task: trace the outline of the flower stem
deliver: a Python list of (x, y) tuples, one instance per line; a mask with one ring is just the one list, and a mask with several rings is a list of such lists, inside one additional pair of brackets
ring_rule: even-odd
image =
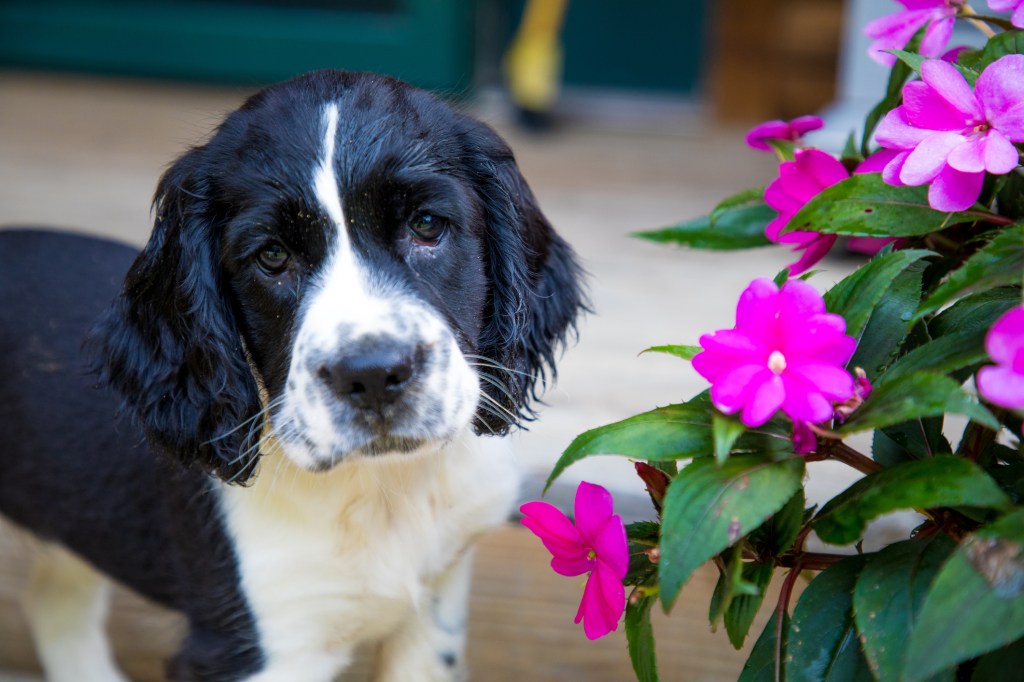
[(977, 18), (977, 14), (967, 2), (962, 5), (962, 12), (961, 16), (967, 19), (967, 21), (973, 25), (983, 34), (988, 38), (992, 38), (997, 34), (983, 21)]
[(876, 461), (852, 448), (841, 441), (830, 441), (823, 443), (822, 451), (828, 458), (839, 461), (867, 475), (881, 471), (884, 467)]
[(774, 668), (774, 682), (782, 682), (782, 659), (783, 655), (782, 646), (783, 620), (788, 611), (788, 606), (796, 579), (801, 574), (801, 563), (799, 557), (796, 563), (786, 576), (780, 591), (779, 597), (775, 612), (775, 645)]

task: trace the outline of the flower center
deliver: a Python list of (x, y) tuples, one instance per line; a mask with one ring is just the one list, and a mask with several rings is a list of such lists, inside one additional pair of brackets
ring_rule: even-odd
[(775, 350), (768, 356), (767, 366), (774, 374), (781, 374), (786, 368), (786, 360), (784, 355), (780, 351)]

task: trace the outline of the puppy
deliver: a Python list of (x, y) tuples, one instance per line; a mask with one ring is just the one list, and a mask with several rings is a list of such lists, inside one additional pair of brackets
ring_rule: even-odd
[[(142, 254), (109, 241), (49, 232), (8, 230), (0, 240), (0, 513), (41, 539), (42, 548), (25, 604), (41, 660), (52, 682), (122, 681), (103, 636), (103, 574), (186, 616), (190, 631), (167, 668), (171, 679), (219, 682), (326, 682), (346, 668), (357, 646), (378, 646), (377, 681), (458, 680), (462, 678), (470, 544), (480, 533), (506, 519), (518, 482), (509, 454), (478, 447), (478, 436), (500, 435), (534, 414), (532, 406), (578, 313), (585, 308), (578, 261), (542, 215), (507, 146), (492, 130), (427, 93), (379, 75), (324, 70), (264, 89), (227, 117), (206, 143), (187, 152), (161, 177), (154, 202), (155, 224)], [(80, 345), (84, 336), (98, 374), (86, 371)]]

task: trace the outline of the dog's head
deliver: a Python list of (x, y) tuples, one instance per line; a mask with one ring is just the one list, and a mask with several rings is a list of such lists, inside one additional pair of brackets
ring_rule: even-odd
[(531, 415), (537, 387), (553, 369), (554, 354), (583, 306), (579, 270), (572, 251), (543, 217), (506, 144), (489, 128), (431, 95), (390, 78), (325, 70), (262, 90), (226, 119), (207, 143), (184, 154), (162, 178), (155, 199), (155, 223), (151, 238), (129, 272), (122, 292), (94, 335), (104, 377), (122, 395), (157, 450), (230, 480), (243, 481), (253, 472), (265, 423), (288, 458), (306, 469), (323, 471), (349, 456), (411, 451), (447, 440), (470, 426), (482, 434), (500, 434)]

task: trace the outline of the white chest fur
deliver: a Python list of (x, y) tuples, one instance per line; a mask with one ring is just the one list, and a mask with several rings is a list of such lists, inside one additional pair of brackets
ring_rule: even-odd
[(384, 640), (428, 603), (435, 580), (451, 567), (477, 535), (506, 519), (517, 490), (518, 476), (509, 451), (500, 441), (466, 436), (440, 451), (345, 462), (330, 472), (317, 474), (300, 470), (283, 457), (268, 456), (254, 485), (244, 488), (223, 486), (221, 492), (226, 521), (235, 540), (243, 589), (255, 617), (268, 665), (258, 679), (326, 680), (347, 663), (355, 646), (375, 640)]

